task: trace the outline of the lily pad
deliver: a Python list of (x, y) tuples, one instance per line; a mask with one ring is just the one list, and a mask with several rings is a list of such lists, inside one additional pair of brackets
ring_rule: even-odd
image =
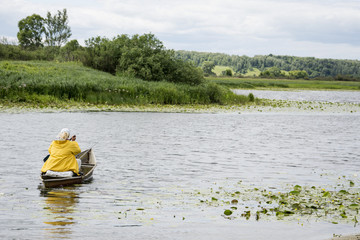
[(230, 210), (228, 209), (224, 211), (224, 215), (228, 216), (232, 215), (233, 212)]

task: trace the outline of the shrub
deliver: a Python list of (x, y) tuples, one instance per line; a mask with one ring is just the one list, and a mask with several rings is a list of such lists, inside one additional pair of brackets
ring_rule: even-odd
[(151, 34), (144, 34), (143, 36), (135, 35), (131, 37), (127, 35), (119, 35), (111, 40), (106, 38), (92, 38), (86, 41), (87, 47), (87, 53), (83, 61), (84, 64), (93, 68), (114, 74), (124, 74), (148, 81), (167, 81), (179, 83), (200, 84), (204, 80), (202, 72), (194, 66), (181, 60), (175, 59), (174, 51), (166, 50), (161, 41)]

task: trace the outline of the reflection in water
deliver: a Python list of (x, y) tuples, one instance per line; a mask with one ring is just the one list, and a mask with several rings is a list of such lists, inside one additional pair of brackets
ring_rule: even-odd
[(78, 204), (79, 194), (75, 190), (77, 188), (65, 188), (63, 189), (42, 189), (40, 195), (45, 197), (44, 202), (45, 204), (44, 209), (47, 210), (45, 214), (46, 219), (43, 223), (54, 226), (51, 228), (45, 228), (46, 231), (55, 237), (59, 237), (63, 238), (72, 233), (71, 225), (75, 224), (76, 222), (73, 217), (73, 212), (74, 214), (76, 207), (77, 202)]

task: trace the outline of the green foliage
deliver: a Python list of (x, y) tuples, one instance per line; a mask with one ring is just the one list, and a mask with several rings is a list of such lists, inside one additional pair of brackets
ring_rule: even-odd
[(0, 61), (0, 99), (15, 102), (33, 102), (37, 99), (47, 99), (70, 100), (86, 102), (98, 104), (210, 104), (214, 103), (219, 104), (243, 104), (249, 101), (248, 97), (236, 95), (229, 90), (214, 83), (205, 82), (197, 85), (192, 85), (181, 83), (176, 84), (162, 81), (156, 82), (145, 81), (132, 77), (116, 76), (84, 67), (79, 63), (70, 62), (66, 63), (44, 62), (28, 62)]
[(233, 76), (232, 70), (230, 69), (226, 69), (226, 70), (222, 72), (222, 76), (226, 76), (229, 77)]
[(84, 51), (83, 47), (81, 46), (80, 45), (77, 40), (71, 40), (63, 47), (60, 50), (60, 59), (64, 61), (80, 61), (82, 58)]
[(106, 38), (99, 38), (101, 37), (92, 38), (86, 41), (87, 49), (87, 53), (84, 60), (84, 64), (109, 73), (136, 77), (148, 81), (166, 81), (179, 83), (196, 84), (200, 84), (203, 80), (202, 72), (191, 64), (174, 58), (174, 52), (170, 50), (166, 50), (161, 41), (156, 38), (153, 34), (145, 34), (140, 36), (136, 35), (130, 37), (127, 35), (119, 35), (111, 40)]
[(21, 46), (24, 48), (34, 49), (39, 47), (43, 45), (42, 42), (42, 34), (43, 34), (45, 30), (44, 25), (44, 20), (40, 15), (34, 14), (32, 15), (27, 17), (23, 19), (18, 22), (19, 31), (17, 35), (18, 40)]
[(295, 71), (289, 71), (289, 77), (295, 79), (308, 79), (308, 73), (306, 71), (302, 70), (303, 71), (297, 70), (293, 70)]
[(223, 78), (215, 77), (208, 77), (207, 80), (218, 84), (224, 86), (235, 89), (238, 88), (248, 89), (265, 88), (278, 88), (301, 89), (326, 89), (359, 90), (360, 88), (360, 81), (335, 81), (333, 80), (329, 81), (325, 81), (297, 79), (277, 79), (255, 78), (231, 78), (221, 77)]
[(68, 25), (68, 21), (67, 10), (65, 9), (64, 8), (62, 12), (58, 10), (57, 14), (53, 16), (52, 16), (50, 12), (47, 13), (47, 18), (45, 19), (46, 27), (45, 34), (46, 38), (45, 42), (48, 46), (55, 47), (55, 46), (59, 47), (64, 43), (66, 43), (68, 39), (71, 35), (71, 30), (69, 26)]
[(271, 67), (260, 73), (260, 77), (265, 78), (275, 78), (284, 77), (285, 75), (285, 74), (281, 72), (281, 70), (277, 67)]
[[(253, 217), (257, 221), (263, 219), (268, 220), (272, 219), (277, 220), (286, 220), (299, 222), (303, 221), (307, 222), (312, 219), (319, 220), (336, 224), (340, 222), (354, 224), (358, 223), (357, 217), (360, 209), (360, 195), (358, 190), (352, 187), (348, 187), (346, 182), (330, 190), (326, 190), (321, 187), (296, 185), (292, 187), (274, 192), (264, 188), (254, 188), (250, 186), (245, 186), (241, 184), (236, 185), (233, 189), (242, 189), (241, 194), (237, 191), (232, 190), (219, 186), (219, 190), (215, 192), (205, 193), (198, 192), (197, 195), (202, 195), (201, 203), (213, 207), (223, 207), (229, 206), (231, 210), (227, 209), (224, 212), (223, 217), (229, 219), (244, 218), (248, 220)], [(231, 207), (235, 202), (239, 207)], [(216, 203), (211, 199), (217, 199)], [(231, 218), (227, 217), (231, 215)], [(340, 188), (340, 190), (335, 189)]]
[(48, 46), (55, 47), (60, 47), (62, 44), (67, 42), (67, 40), (71, 35), (71, 31), (68, 25), (68, 18), (66, 8), (62, 12), (58, 11), (57, 15), (52, 16), (50, 12), (47, 13), (47, 18), (45, 19), (38, 14), (34, 14), (23, 19), (18, 22), (19, 31), (17, 34), (18, 40), (21, 47), (33, 50), (43, 46), (42, 36), (44, 33), (46, 38), (45, 42)]
[(0, 60), (10, 59), (15, 60), (53, 60), (54, 58), (54, 54), (50, 52), (48, 48), (47, 47), (37, 48), (33, 50), (24, 49), (24, 48), (18, 45), (12, 44), (14, 43), (9, 43), (6, 39), (2, 39), (0, 42)]
[(204, 61), (202, 64), (202, 69), (205, 75), (210, 76), (210, 75), (214, 75), (214, 72), (211, 71), (214, 69), (215, 65), (215, 63), (211, 61)]
[(255, 101), (255, 97), (254, 97), (253, 93), (251, 93), (248, 95), (249, 101), (254, 102)]
[[(356, 78), (360, 78), (360, 61), (356, 60), (319, 59), (311, 57), (280, 56), (271, 55), (264, 56), (258, 55), (253, 57), (230, 55), (219, 53), (198, 52), (190, 51), (176, 51), (175, 55), (177, 58), (192, 62), (197, 66), (201, 66), (206, 61), (212, 61), (216, 65), (227, 66), (232, 68), (237, 73), (245, 75), (255, 69), (259, 69), (260, 71), (264, 71), (268, 68), (276, 67), (284, 71), (292, 71), (297, 70), (306, 72), (311, 79), (320, 76), (325, 77), (327, 76), (334, 77), (338, 75), (343, 76), (352, 76)], [(253, 78), (253, 73), (251, 75)]]

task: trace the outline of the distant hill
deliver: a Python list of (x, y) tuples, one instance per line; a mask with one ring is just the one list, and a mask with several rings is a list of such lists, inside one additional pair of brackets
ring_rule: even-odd
[(272, 67), (276, 67), (284, 71), (305, 70), (311, 78), (318, 77), (352, 76), (353, 77), (360, 78), (360, 60), (348, 60), (326, 59), (320, 59), (312, 57), (281, 56), (271, 55), (258, 55), (253, 57), (232, 55), (220, 53), (214, 53), (179, 50), (181, 51), (175, 51), (176, 58), (192, 62), (197, 66), (202, 66), (203, 62), (207, 61), (211, 61), (215, 63), (215, 65), (227, 66), (231, 67), (233, 71), (244, 75), (256, 69), (263, 71), (268, 68)]

